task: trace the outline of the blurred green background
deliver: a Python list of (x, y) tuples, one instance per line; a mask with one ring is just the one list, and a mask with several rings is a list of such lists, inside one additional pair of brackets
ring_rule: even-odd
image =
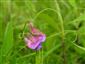
[[(0, 0), (0, 64), (85, 64), (85, 0)], [(47, 37), (45, 42), (43, 44), (41, 49), (37, 51), (32, 50), (26, 47), (26, 45), (23, 38), (23, 33), (25, 33), (29, 32), (29, 29), (27, 25), (26, 25), (29, 21), (33, 22), (35, 26), (39, 29), (44, 33), (45, 33)]]

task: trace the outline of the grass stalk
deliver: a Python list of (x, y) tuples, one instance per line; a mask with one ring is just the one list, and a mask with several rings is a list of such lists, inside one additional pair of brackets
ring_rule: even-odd
[(62, 46), (63, 52), (62, 50), (63, 54), (63, 63), (66, 64), (67, 64), (66, 57), (66, 50), (65, 46), (66, 48), (64, 39), (65, 37), (64, 26), (64, 22), (60, 11), (61, 11), (58, 3), (57, 0), (55, 0), (56, 10), (57, 8), (58, 16), (60, 21), (61, 27), (61, 36), (62, 40), (61, 38), (62, 42)]

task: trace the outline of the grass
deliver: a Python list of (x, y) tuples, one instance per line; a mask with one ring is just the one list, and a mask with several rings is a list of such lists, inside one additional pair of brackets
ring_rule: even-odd
[[(0, 64), (84, 64), (85, 62), (85, 3), (84, 5), (85, 1), (83, 0), (47, 0), (0, 0)], [(29, 28), (28, 28), (27, 24), (29, 21), (33, 22), (35, 26), (39, 29), (44, 33), (46, 34), (46, 40), (42, 45), (42, 49), (41, 49), (37, 51), (32, 50), (26, 47), (26, 45), (23, 38), (24, 38), (23, 34), (29, 32)]]

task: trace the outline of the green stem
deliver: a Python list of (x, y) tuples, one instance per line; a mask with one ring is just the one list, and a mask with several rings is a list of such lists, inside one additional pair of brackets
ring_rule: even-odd
[(43, 64), (43, 50), (38, 50), (40, 51), (36, 51), (36, 61), (35, 59), (36, 63), (34, 64)]
[(33, 20), (34, 22), (36, 20), (39, 15), (47, 10), (50, 10), (56, 13), (57, 13), (55, 9), (47, 8), (45, 9), (44, 9), (37, 13)]
[(55, 3), (58, 14), (61, 25), (61, 34), (62, 42), (63, 54), (63, 60), (64, 58), (63, 62), (64, 64), (68, 63), (66, 61), (66, 51), (65, 48), (66, 50), (65, 45), (64, 39), (65, 37), (64, 27), (64, 23), (62, 22), (64, 22), (61, 14), (59, 5), (57, 1), (58, 0), (55, 0)]

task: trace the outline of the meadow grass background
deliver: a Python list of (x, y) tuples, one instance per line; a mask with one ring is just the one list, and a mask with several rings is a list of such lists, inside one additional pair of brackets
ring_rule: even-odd
[[(85, 0), (0, 0), (0, 64), (85, 64)], [(29, 28), (28, 28), (27, 24), (29, 21), (33, 22), (35, 26), (39, 29), (44, 33), (45, 33), (47, 37), (45, 42), (43, 44), (41, 49), (37, 51), (32, 50), (26, 47), (26, 45), (23, 38), (24, 38), (23, 34), (29, 32)]]

